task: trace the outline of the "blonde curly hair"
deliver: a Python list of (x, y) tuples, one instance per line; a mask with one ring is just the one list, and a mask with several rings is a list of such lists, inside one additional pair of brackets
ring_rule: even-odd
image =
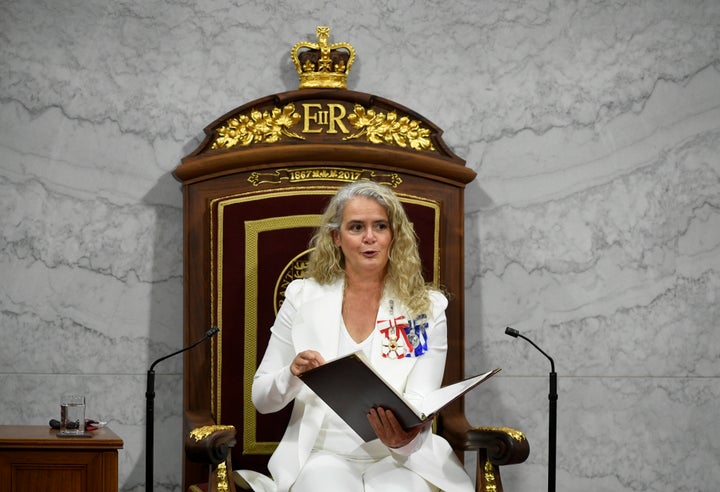
[(331, 200), (323, 213), (320, 224), (309, 246), (315, 247), (310, 256), (305, 276), (313, 278), (321, 284), (328, 284), (344, 277), (345, 259), (341, 249), (335, 246), (333, 234), (340, 229), (344, 209), (348, 201), (357, 196), (375, 200), (386, 210), (392, 233), (392, 239), (385, 282), (385, 289), (407, 306), (413, 316), (429, 312), (431, 304), (429, 294), (432, 287), (426, 283), (422, 275), (422, 267), (417, 244), (417, 237), (402, 205), (395, 193), (388, 187), (369, 180), (361, 180), (340, 188)]

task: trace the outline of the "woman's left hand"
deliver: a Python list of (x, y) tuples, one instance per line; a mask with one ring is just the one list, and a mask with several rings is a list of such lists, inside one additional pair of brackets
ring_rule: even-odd
[(405, 431), (391, 410), (387, 410), (379, 407), (377, 409), (373, 408), (368, 414), (368, 419), (378, 438), (387, 446), (391, 448), (400, 448), (410, 443), (422, 430), (425, 425), (422, 424)]

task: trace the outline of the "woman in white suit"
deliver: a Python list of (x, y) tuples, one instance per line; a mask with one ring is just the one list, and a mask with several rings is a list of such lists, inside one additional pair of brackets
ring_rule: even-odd
[(376, 370), (409, 400), (419, 401), (429, 392), (441, 386), (447, 348), (446, 297), (426, 284), (423, 278), (415, 234), (399, 200), (389, 187), (369, 181), (361, 181), (341, 188), (328, 205), (312, 243), (315, 248), (309, 262), (307, 279), (293, 281), (286, 290), (285, 299), (272, 328), (268, 347), (254, 378), (252, 393), (253, 402), (260, 413), (276, 412), (293, 402), (292, 417), (284, 435), (269, 463), (272, 478), (245, 470), (238, 471), (242, 483), (257, 491), (280, 492), (314, 492), (473, 491), (473, 484), (447, 442), (433, 433), (427, 425), (404, 430), (390, 410), (368, 408), (368, 418), (378, 438), (366, 443), (298, 378), (300, 374), (338, 356), (363, 350)]

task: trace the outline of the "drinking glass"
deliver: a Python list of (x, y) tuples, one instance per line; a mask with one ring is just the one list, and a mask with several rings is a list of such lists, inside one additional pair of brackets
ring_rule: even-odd
[(85, 396), (76, 394), (67, 394), (62, 396), (61, 401), (61, 419), (60, 417), (61, 427), (60, 432), (64, 434), (84, 434), (85, 430)]

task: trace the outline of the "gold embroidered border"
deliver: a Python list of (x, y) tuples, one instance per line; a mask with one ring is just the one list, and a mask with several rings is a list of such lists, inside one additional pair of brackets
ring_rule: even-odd
[(245, 319), (246, 335), (245, 339), (243, 376), (244, 412), (243, 452), (255, 454), (272, 453), (278, 443), (255, 442), (256, 428), (255, 410), (251, 403), (251, 394), (253, 377), (256, 370), (258, 317), (257, 304), (253, 301), (258, 298), (258, 278), (252, 273), (247, 273), (257, 271), (259, 254), (258, 249), (258, 241), (260, 233), (269, 231), (307, 227), (316, 227), (320, 224), (321, 214), (284, 216), (245, 222), (245, 266), (246, 276), (245, 299)]
[[(320, 215), (303, 215), (279, 217), (245, 222), (246, 244), (245, 335), (243, 382), (244, 415), (243, 430), (243, 452), (254, 454), (271, 454), (277, 446), (278, 442), (259, 442), (255, 440), (257, 424), (251, 398), (252, 381), (256, 368), (255, 363), (257, 352), (257, 314), (255, 302), (249, 302), (257, 298), (257, 277), (249, 273), (257, 264), (257, 240), (260, 232), (297, 227), (316, 227), (319, 223)], [(211, 407), (217, 421), (222, 422), (222, 349), (223, 275), (224, 211), (226, 207), (245, 202), (303, 194), (324, 195), (332, 195), (337, 191), (337, 187), (295, 187), (286, 191), (258, 192), (250, 192), (217, 198), (210, 202), (210, 224), (216, 224), (217, 230), (211, 226), (211, 286), (213, 281), (217, 282), (217, 297), (211, 291), (211, 301), (213, 305), (211, 311), (212, 325), (221, 328), (211, 354), (211, 377), (215, 384), (211, 386)], [(440, 213), (440, 205), (435, 201), (415, 196), (398, 193), (401, 202), (427, 207), (433, 209), (433, 284), (438, 287), (440, 267), (439, 259)], [(212, 220), (217, 203), (217, 223)]]

